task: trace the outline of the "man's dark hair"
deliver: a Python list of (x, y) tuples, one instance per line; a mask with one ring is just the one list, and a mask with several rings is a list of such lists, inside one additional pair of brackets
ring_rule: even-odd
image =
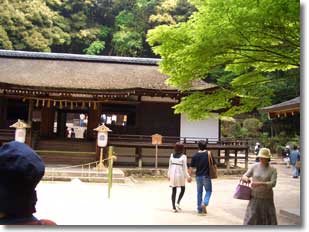
[(198, 142), (198, 146), (200, 150), (205, 150), (207, 146), (207, 144), (205, 140), (201, 140)]
[(297, 145), (294, 145), (293, 149), (294, 147), (294, 150), (297, 150), (298, 146), (297, 148)]

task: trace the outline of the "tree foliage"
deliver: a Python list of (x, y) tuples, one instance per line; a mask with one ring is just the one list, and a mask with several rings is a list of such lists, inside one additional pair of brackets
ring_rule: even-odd
[[(176, 87), (183, 91), (190, 89), (193, 80), (200, 79), (213, 82), (218, 86), (218, 90), (210, 94), (196, 93), (185, 97), (175, 108), (176, 113), (186, 113), (190, 119), (198, 119), (217, 116), (212, 112), (219, 112), (221, 118), (233, 116), (240, 113), (249, 112), (257, 108), (270, 104), (274, 91), (273, 86), (285, 78), (299, 80), (300, 54), (300, 36), (299, 13), (300, 8), (299, 1), (293, 0), (280, 0), (276, 1), (266, 0), (239, 0), (235, 1), (217, 0), (192, 0), (197, 10), (187, 22), (170, 25), (161, 25), (148, 32), (148, 41), (156, 54), (160, 55), (163, 59), (160, 65), (162, 72), (169, 75), (168, 84)], [(293, 78), (286, 75), (277, 76), (276, 72), (288, 73), (292, 69), (294, 73)]]
[(70, 38), (69, 33), (65, 31), (65, 28), (62, 22), (64, 18), (56, 12), (52, 11), (43, 1), (39, 0), (26, 1), (12, 0), (2, 0), (0, 7), (0, 48), (9, 49), (39, 51), (51, 51), (51, 45), (64, 45), (70, 43)]
[(186, 20), (192, 12), (192, 6), (185, 0), (106, 0), (27, 0), (23, 1), (19, 0), (0, 0), (0, 49), (26, 50), (33, 51), (45, 51), (69, 53), (83, 53), (101, 55), (111, 55), (132, 56), (153, 57), (155, 56), (146, 42), (146, 34), (148, 29), (166, 22), (151, 22), (151, 17), (160, 14), (161, 5), (168, 1), (173, 2), (173, 6), (166, 11), (166, 14), (170, 14), (174, 23)]

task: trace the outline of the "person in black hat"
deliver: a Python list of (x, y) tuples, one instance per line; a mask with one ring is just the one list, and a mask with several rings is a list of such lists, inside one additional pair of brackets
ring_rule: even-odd
[(56, 225), (55, 223), (49, 220), (38, 220), (33, 215), (36, 211), (35, 206), (37, 201), (37, 197), (35, 189), (43, 176), (45, 171), (45, 165), (38, 155), (27, 145), (19, 142), (14, 141), (5, 144), (0, 147), (0, 225)]

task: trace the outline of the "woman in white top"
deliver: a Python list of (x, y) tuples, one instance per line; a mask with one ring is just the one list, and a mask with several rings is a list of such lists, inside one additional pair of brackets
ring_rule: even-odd
[[(184, 194), (185, 190), (185, 183), (186, 179), (190, 182), (191, 182), (191, 178), (188, 172), (187, 163), (187, 157), (184, 153), (184, 145), (176, 142), (175, 147), (175, 152), (171, 154), (169, 162), (168, 177), (170, 183), (170, 187), (172, 187), (172, 198), (171, 196), (172, 202), (173, 210), (175, 213), (182, 209), (180, 207), (180, 202)], [(177, 187), (178, 187), (182, 188), (177, 201), (177, 209), (175, 203), (176, 199)]]

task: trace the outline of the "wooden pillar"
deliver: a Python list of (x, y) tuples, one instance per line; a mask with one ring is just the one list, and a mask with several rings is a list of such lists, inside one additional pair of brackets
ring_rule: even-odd
[(4, 97), (0, 97), (0, 128), (4, 128), (6, 117), (6, 115), (7, 101)]
[(220, 164), (221, 158), (220, 160), (221, 154), (221, 149), (218, 149), (218, 155), (217, 164)]
[(225, 149), (225, 164), (228, 170), (230, 168), (229, 159), (229, 149)]
[(142, 147), (135, 147), (135, 160), (137, 167), (141, 168), (142, 166)]
[(42, 108), (42, 114), (41, 126), (41, 130), (40, 132), (42, 137), (52, 137), (53, 133), (54, 126), (55, 108), (51, 108), (45, 107), (46, 108)]
[[(88, 112), (88, 116), (87, 133), (87, 139), (92, 140), (97, 139), (97, 134), (94, 130), (99, 124), (101, 110), (102, 108), (101, 104), (97, 104), (97, 108), (96, 109), (92, 108), (89, 108)], [(97, 159), (95, 160), (99, 160), (100, 154), (100, 148), (96, 146), (96, 155)], [(107, 150), (103, 150), (103, 160), (106, 152), (107, 154)], [(105, 163), (104, 164), (105, 166)]]
[(57, 133), (58, 137), (65, 138), (66, 126), (66, 118), (67, 114), (64, 112), (60, 110), (59, 112), (58, 110), (57, 126)]
[(235, 149), (235, 156), (234, 163), (234, 167), (237, 168), (237, 155), (238, 151), (239, 150)]
[(32, 147), (32, 124), (33, 108), (33, 100), (29, 100), (28, 109), (28, 119), (27, 123), (30, 127), (31, 128), (27, 129), (26, 139), (25, 143), (31, 147)]
[(93, 129), (97, 127), (99, 124), (100, 116), (102, 108), (101, 104), (98, 104), (96, 109), (90, 108), (88, 111), (88, 116), (87, 133), (87, 138), (90, 139), (96, 139), (96, 134)]
[[(107, 146), (103, 148), (103, 160), (108, 158), (108, 146)], [(108, 160), (104, 160), (106, 161), (103, 161), (105, 167), (109, 166), (108, 165)]]

